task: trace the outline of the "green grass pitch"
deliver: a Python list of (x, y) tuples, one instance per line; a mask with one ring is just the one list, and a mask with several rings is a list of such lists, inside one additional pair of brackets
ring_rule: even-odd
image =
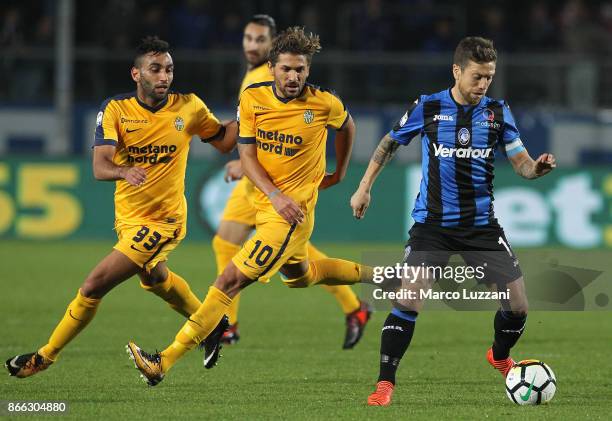
[[(484, 312), (425, 311), (420, 316), (413, 342), (400, 368), (393, 405), (388, 408), (368, 408), (364, 402), (375, 384), (378, 366), (379, 331), (386, 314), (376, 312), (361, 343), (352, 351), (341, 350), (345, 320), (333, 298), (319, 287), (308, 290), (289, 290), (276, 280), (268, 285), (253, 285), (243, 296), (240, 317), (242, 339), (237, 346), (226, 347), (219, 365), (210, 371), (202, 367), (200, 351), (193, 351), (176, 366), (159, 386), (150, 389), (141, 381), (123, 346), (132, 339), (149, 351), (166, 347), (182, 324), (182, 318), (154, 296), (141, 290), (133, 278), (111, 292), (104, 300), (94, 321), (63, 353), (59, 362), (47, 371), (26, 380), (3, 377), (0, 383), (0, 400), (68, 401), (69, 417), (85, 419), (177, 418), (256, 419), (284, 418), (297, 419), (456, 419), (608, 419), (612, 411), (611, 312), (530, 312), (527, 331), (513, 352), (514, 359), (535, 358), (546, 361), (558, 377), (558, 392), (550, 405), (539, 407), (517, 407), (506, 398), (501, 377), (487, 365), (484, 354), (492, 339), (492, 314)], [(110, 250), (111, 242), (24, 242), (3, 240), (0, 244), (2, 291), (0, 295), (0, 356), (4, 359), (17, 353), (31, 352), (44, 343), (89, 270)], [(170, 267), (186, 278), (200, 298), (214, 278), (214, 261), (209, 244), (183, 243), (170, 257)], [(330, 244), (320, 247), (331, 255), (358, 260), (362, 247)], [(386, 250), (396, 250), (400, 245), (386, 246)]]

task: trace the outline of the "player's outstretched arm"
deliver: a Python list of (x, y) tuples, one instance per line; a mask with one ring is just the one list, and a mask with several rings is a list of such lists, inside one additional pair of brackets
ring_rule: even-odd
[(236, 120), (222, 122), (223, 128), (220, 132), (217, 138), (213, 139), (208, 143), (215, 148), (222, 153), (229, 153), (233, 151), (236, 146), (237, 141), (238, 137), (238, 125)]
[(289, 197), (285, 195), (276, 187), (268, 174), (258, 161), (256, 144), (252, 143), (250, 144), (239, 144), (238, 148), (244, 173), (255, 185), (262, 192), (267, 195), (278, 214), (290, 224), (299, 223), (303, 222), (304, 214), (298, 204)]
[(336, 170), (332, 173), (327, 173), (320, 184), (318, 189), (325, 189), (341, 182), (345, 177), (350, 159), (355, 133), (355, 124), (350, 114), (347, 121), (343, 128), (337, 131), (335, 139), (336, 161)]
[(364, 174), (357, 190), (351, 198), (350, 205), (353, 210), (353, 215), (358, 219), (363, 218), (371, 200), (371, 189), (377, 177), (384, 167), (393, 157), (397, 151), (400, 145), (387, 134), (381, 140), (374, 153)]
[(146, 173), (144, 169), (139, 167), (118, 166), (113, 161), (113, 159), (116, 147), (112, 145), (100, 145), (94, 147), (93, 160), (93, 172), (94, 176), (97, 180), (108, 181), (112, 181), (124, 179), (130, 184), (134, 186), (141, 186), (146, 180)]
[(556, 160), (553, 154), (547, 153), (542, 154), (534, 161), (526, 150), (524, 150), (509, 158), (515, 172), (519, 175), (527, 179), (534, 179), (545, 175), (552, 171), (556, 166)]

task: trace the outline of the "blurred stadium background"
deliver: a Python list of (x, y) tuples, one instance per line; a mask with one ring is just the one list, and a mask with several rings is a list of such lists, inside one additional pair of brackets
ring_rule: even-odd
[[(452, 84), (450, 68), (455, 43), (466, 34), (492, 37), (501, 53), (490, 95), (508, 99), (532, 157), (546, 150), (555, 153), (560, 167), (553, 175), (529, 183), (514, 174), (501, 153), (497, 161), (495, 210), (511, 242), (522, 256), (553, 250), (556, 261), (606, 272), (612, 237), (612, 1), (549, 0), (537, 1), (316, 0), (154, 1), (1, 0), (0, 5), (0, 256), (2, 285), (11, 285), (10, 292), (1, 294), (0, 350), (3, 357), (32, 350), (44, 341), (85, 275), (114, 244), (112, 183), (96, 182), (91, 173), (91, 148), (98, 106), (108, 96), (135, 90), (129, 75), (135, 45), (144, 35), (155, 34), (170, 41), (176, 66), (174, 90), (197, 93), (222, 119), (234, 116), (238, 88), (245, 70), (241, 44), (244, 21), (257, 12), (275, 16), (279, 29), (298, 24), (321, 34), (324, 51), (314, 59), (310, 82), (335, 89), (349, 107), (357, 126), (357, 137), (347, 181), (320, 195), (314, 241), (330, 255), (358, 260), (367, 251), (386, 251), (401, 256), (420, 173), (420, 142), (404, 147), (375, 184), (373, 204), (363, 222), (352, 219), (348, 202), (378, 141), (419, 94), (438, 91)], [(103, 314), (64, 352), (61, 364), (28, 381), (0, 380), (1, 399), (68, 400), (73, 416), (94, 418), (163, 417), (192, 414), (239, 418), (360, 419), (376, 376), (380, 326), (386, 312), (376, 313), (357, 351), (339, 353), (344, 320), (330, 296), (322, 291), (289, 292), (278, 282), (252, 287), (242, 300), (240, 345), (226, 350), (221, 368), (202, 374), (195, 353), (155, 390), (136, 387), (136, 375), (120, 348), (130, 338), (149, 349), (161, 346), (174, 335), (182, 320), (134, 282), (127, 282), (104, 299)], [(491, 313), (427, 312), (422, 315), (410, 356), (403, 364), (395, 406), (380, 416), (395, 420), (410, 414), (419, 418), (473, 419), (511, 415), (499, 376), (487, 367), (482, 356), (490, 343)], [(529, 329), (513, 356), (541, 358), (552, 366), (561, 382), (558, 396), (545, 413), (552, 418), (610, 418), (609, 312), (531, 312)], [(171, 256), (171, 266), (187, 279), (200, 297), (216, 274), (209, 242), (230, 187), (222, 181), (222, 165), (229, 159), (194, 140), (186, 181), (190, 211), (188, 238)], [(610, 309), (609, 298), (598, 289), (582, 296), (576, 309)], [(525, 408), (522, 419), (543, 419), (539, 408)], [(332, 166), (334, 149), (330, 140), (328, 150)]]
[[(379, 139), (418, 94), (437, 91), (451, 84), (451, 53), (458, 39), (469, 33), (493, 38), (501, 54), (490, 96), (506, 98), (512, 106), (524, 141), (533, 156), (548, 150), (556, 154), (560, 168), (556, 176), (528, 184), (512, 174), (501, 156), (496, 181), (496, 211), (515, 247), (540, 247), (549, 245), (588, 248), (612, 246), (612, 181), (608, 169), (612, 159), (612, 1), (425, 1), (421, 0), (284, 1), (166, 1), (112, 0), (94, 3), (71, 0), (4, 0), (0, 5), (0, 155), (0, 235), (4, 238), (35, 239), (112, 238), (112, 183), (94, 183), (89, 162), (97, 106), (107, 97), (135, 89), (129, 75), (134, 45), (146, 34), (158, 34), (171, 42), (176, 66), (174, 90), (198, 93), (220, 117), (230, 118), (234, 112), (238, 87), (245, 70), (241, 46), (243, 22), (254, 13), (265, 12), (275, 17), (280, 28), (298, 24), (321, 34), (324, 50), (315, 60), (309, 81), (335, 89), (351, 110), (358, 128), (351, 170), (344, 185), (322, 196), (315, 239), (326, 241), (404, 241), (418, 177), (419, 141), (403, 148), (375, 191), (376, 199), (367, 219), (358, 225), (351, 220), (347, 201)], [(190, 240), (209, 239), (228, 188), (220, 180), (217, 173), (224, 160), (210, 148), (193, 141), (192, 158), (187, 179), (191, 211)]]

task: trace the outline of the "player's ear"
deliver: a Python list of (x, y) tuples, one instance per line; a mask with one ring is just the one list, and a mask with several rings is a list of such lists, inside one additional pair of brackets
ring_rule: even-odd
[(461, 69), (459, 65), (455, 64), (453, 64), (452, 68), (453, 76), (456, 81), (459, 80), (459, 79), (461, 75)]
[(134, 81), (138, 83), (140, 79), (140, 72), (138, 68), (134, 67), (132, 67), (131, 70), (131, 76)]
[(274, 76), (274, 74), (273, 70), (274, 66), (271, 61), (268, 61), (268, 66), (270, 75)]

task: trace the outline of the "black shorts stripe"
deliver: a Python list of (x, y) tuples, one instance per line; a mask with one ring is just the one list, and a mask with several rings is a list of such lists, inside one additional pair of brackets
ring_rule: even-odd
[(441, 108), (441, 104), (439, 100), (425, 102), (423, 106), (424, 130), (426, 135), (429, 140), (428, 145), (428, 171), (427, 196), (426, 201), (427, 213), (426, 222), (438, 224), (442, 222), (443, 211), (442, 206), (442, 191), (439, 158), (435, 156), (434, 145), (438, 144), (438, 136), (439, 120), (434, 120), (434, 116), (439, 115)]
[[(459, 195), (459, 226), (473, 226), (475, 221), (476, 209), (475, 191), (472, 176), (472, 159), (465, 159), (455, 158), (455, 179)], [(472, 147), (472, 117), (475, 106), (466, 111), (461, 106), (457, 106), (457, 120), (455, 130), (455, 147), (458, 149), (464, 148), (466, 149)], [(459, 142), (459, 131), (466, 128), (470, 134), (468, 143), (464, 145)]]
[[(502, 105), (497, 102), (491, 102), (488, 107), (494, 114), (495, 118), (495, 122), (500, 123), (499, 130), (492, 126), (489, 126), (488, 130), (487, 147), (494, 151), (498, 141), (499, 136), (501, 132), (501, 127), (503, 127), (503, 112)], [(489, 207), (489, 219), (488, 217), (489, 224), (495, 224), (496, 220), (494, 215), (493, 202), (494, 186), (493, 188), (494, 172), (494, 163), (495, 157), (492, 152), (485, 160), (485, 165), (487, 189), (490, 198)]]
[(285, 250), (290, 240), (292, 234), (295, 230), (297, 224), (293, 223), (295, 224), (292, 224), (284, 240), (277, 254), (271, 262), (264, 270), (259, 276), (260, 277), (264, 276), (267, 272), (269, 272), (272, 268), (278, 261), (281, 257)]
[(161, 243), (160, 243), (158, 247), (151, 257), (143, 264), (143, 268), (146, 268), (146, 265), (150, 262), (160, 253), (164, 246), (165, 246), (178, 237), (178, 230), (175, 230), (174, 235), (173, 237), (169, 238)]

